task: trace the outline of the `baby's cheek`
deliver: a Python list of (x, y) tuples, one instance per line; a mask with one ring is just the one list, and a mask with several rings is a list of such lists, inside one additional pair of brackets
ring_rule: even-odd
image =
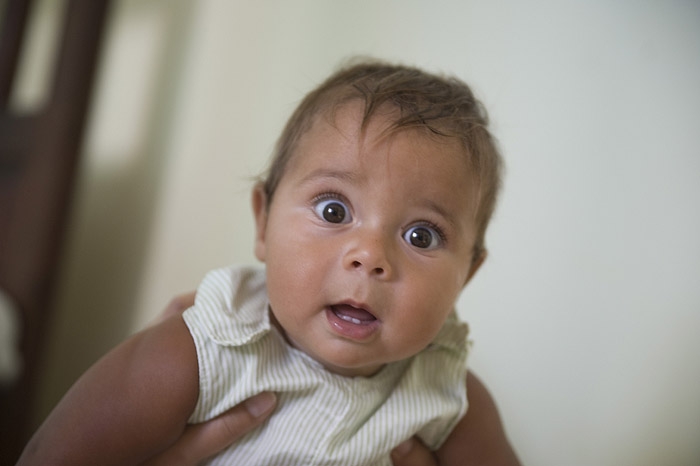
[(424, 349), (434, 340), (443, 323), (437, 323), (433, 318), (428, 321), (418, 322), (413, 325), (400, 327), (398, 331), (402, 333), (402, 346), (401, 350), (403, 357), (410, 357), (418, 353)]

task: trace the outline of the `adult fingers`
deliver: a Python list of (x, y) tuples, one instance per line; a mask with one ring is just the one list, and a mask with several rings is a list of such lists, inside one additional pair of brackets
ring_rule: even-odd
[(414, 437), (407, 440), (398, 446), (392, 451), (391, 456), (392, 462), (394, 466), (437, 466), (437, 462), (433, 454), (421, 441)]
[(263, 392), (245, 401), (219, 416), (207, 422), (188, 426), (181, 437), (167, 449), (144, 464), (148, 466), (163, 466), (167, 465), (194, 466), (205, 459), (218, 453), (248, 432), (261, 424), (270, 414), (274, 410), (277, 400), (273, 392)]

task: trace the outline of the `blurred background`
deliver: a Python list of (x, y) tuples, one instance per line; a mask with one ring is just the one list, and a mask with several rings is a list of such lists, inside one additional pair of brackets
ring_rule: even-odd
[[(582, 465), (697, 466), (700, 462), (700, 32), (699, 1), (475, 1), (361, 0), (350, 2), (320, 0), (115, 0), (108, 10), (56, 275), (46, 317), (46, 337), (37, 372), (30, 423), (35, 428), (79, 375), (116, 343), (147, 325), (175, 295), (195, 288), (207, 270), (232, 263), (255, 263), (249, 195), (253, 178), (263, 170), (284, 122), (301, 98), (348, 57), (369, 55), (458, 76), (470, 84), (487, 108), (507, 165), (504, 191), (487, 238), (489, 259), (459, 300), (458, 311), (470, 324), (474, 343), (470, 364), (495, 396), (511, 440), (525, 465)], [(27, 114), (42, 106), (64, 0), (35, 0), (11, 108)]]

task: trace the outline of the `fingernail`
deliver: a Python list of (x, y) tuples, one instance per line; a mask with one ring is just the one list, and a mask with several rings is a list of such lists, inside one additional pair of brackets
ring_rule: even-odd
[(247, 411), (254, 417), (259, 417), (271, 410), (274, 406), (276, 402), (276, 397), (274, 393), (270, 392), (264, 392), (245, 401), (244, 405)]
[(403, 442), (397, 446), (394, 450), (394, 452), (395, 452), (402, 457), (406, 455), (412, 450), (414, 446), (414, 442), (412, 438), (409, 438), (409, 439)]

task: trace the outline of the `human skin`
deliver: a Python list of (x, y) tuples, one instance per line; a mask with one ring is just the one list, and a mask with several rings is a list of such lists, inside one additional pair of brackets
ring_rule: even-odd
[(387, 132), (397, 115), (381, 111), (362, 129), (362, 102), (356, 101), (337, 109), (332, 120), (322, 113), (301, 139), (270, 203), (259, 186), (253, 193), (257, 231), (255, 252), (258, 259), (266, 264), (267, 287), (271, 311), (288, 342), (323, 364), (329, 371), (348, 376), (371, 376), (386, 364), (411, 357), (424, 349), (435, 337), (451, 312), (460, 293), (481, 263), (482, 257), (473, 258), (477, 226), (475, 221), (478, 193), (463, 150), (456, 138), (429, 138), (423, 129), (405, 129), (391, 134)]
[[(372, 375), (384, 365), (418, 353), (434, 338), (461, 291), (478, 268), (485, 256), (473, 257), (475, 194), (463, 156), (455, 145), (421, 136), (413, 129), (383, 137), (387, 122), (380, 113), (364, 132), (358, 131), (356, 108), (340, 109), (333, 124), (320, 118), (303, 137), (270, 203), (257, 187), (253, 196), (257, 230), (255, 254), (266, 263), (272, 313), (288, 341), (322, 363), (328, 370), (344, 375)], [(175, 315), (127, 340), (90, 369), (70, 390), (28, 445), (19, 464), (138, 464), (159, 454), (188, 436), (186, 422), (198, 398), (197, 359), (193, 341), (181, 317)], [(436, 454), (440, 464), (462, 464), (471, 454), (469, 436), (481, 427), (465, 415)], [(295, 248), (308, 254), (297, 254), (296, 269), (305, 283), (315, 283), (321, 287), (316, 295), (304, 288), (291, 289), (283, 268), (290, 267)], [(333, 154), (335, 163), (329, 167), (322, 164), (324, 154)], [(494, 445), (501, 441), (495, 429), (486, 427)], [(347, 277), (347, 295), (339, 283), (340, 277)], [(320, 262), (311, 262), (307, 255), (315, 255)], [(426, 453), (414, 444), (413, 452)], [(349, 218), (338, 214), (343, 208)]]
[(199, 424), (189, 425), (178, 440), (167, 449), (145, 462), (140, 466), (195, 466), (205, 459), (215, 455), (248, 432), (262, 424), (274, 410), (277, 402), (275, 393), (263, 392), (247, 400), (208, 422)]

